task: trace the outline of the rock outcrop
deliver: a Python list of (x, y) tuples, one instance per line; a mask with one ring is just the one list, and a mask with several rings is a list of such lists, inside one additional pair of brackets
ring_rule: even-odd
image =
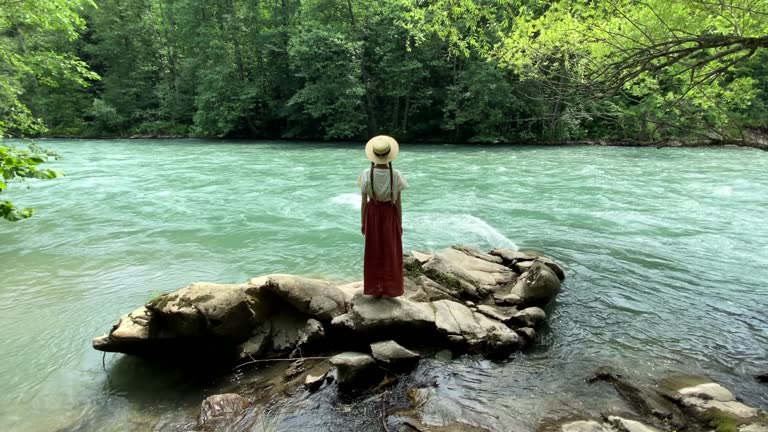
[(122, 317), (107, 335), (94, 339), (93, 347), (98, 350), (141, 355), (178, 354), (212, 345), (226, 349), (205, 350), (225, 356), (233, 362), (280, 356), (298, 357), (317, 350), (360, 348), (364, 344), (390, 339), (408, 339), (502, 357), (523, 346), (536, 335), (532, 328), (542, 324), (547, 315), (539, 307), (548, 304), (561, 289), (562, 269), (549, 258), (500, 248), (488, 253), (462, 245), (434, 253), (414, 252), (404, 257), (406, 293), (403, 297), (379, 299), (364, 295), (362, 282), (339, 285), (327, 281), (283, 274), (268, 275), (254, 278), (243, 284), (194, 283), (175, 292), (161, 295), (134, 311)]

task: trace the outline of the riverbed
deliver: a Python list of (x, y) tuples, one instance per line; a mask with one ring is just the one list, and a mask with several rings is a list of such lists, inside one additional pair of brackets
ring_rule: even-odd
[[(602, 401), (582, 381), (598, 365), (621, 367), (648, 379), (673, 373), (707, 374), (753, 405), (768, 409), (768, 391), (751, 376), (768, 368), (768, 176), (768, 153), (756, 149), (404, 145), (395, 164), (411, 186), (403, 193), (404, 249), (436, 250), (456, 244), (541, 250), (564, 266), (567, 277), (563, 292), (549, 309), (550, 325), (533, 350), (501, 363), (465, 356), (450, 362), (429, 360), (418, 373), (437, 382), (441, 406), (434, 409), (436, 417), (451, 415), (485, 428), (533, 429), (542, 419), (567, 413), (574, 407), (599, 407)], [(367, 166), (362, 145), (184, 140), (45, 140), (40, 143), (63, 157), (49, 165), (66, 173), (61, 179), (13, 184), (6, 198), (38, 210), (34, 218), (17, 223), (0, 223), (0, 407), (4, 431), (43, 431), (72, 428), (114, 430), (168, 427), (191, 418), (203, 397), (244, 377), (234, 376), (213, 382), (199, 382), (137, 360), (91, 350), (91, 339), (106, 332), (118, 317), (159, 294), (199, 280), (234, 284), (265, 273), (294, 273), (345, 282), (361, 279), (362, 253), (357, 176)], [(333, 428), (355, 414), (300, 394), (290, 403), (271, 407), (286, 428)]]

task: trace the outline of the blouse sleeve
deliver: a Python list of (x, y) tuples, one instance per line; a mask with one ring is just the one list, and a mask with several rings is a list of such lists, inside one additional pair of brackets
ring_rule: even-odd
[(396, 174), (397, 176), (397, 191), (398, 193), (405, 189), (409, 187), (409, 185), (406, 180), (403, 176), (398, 170)]
[(366, 172), (365, 170), (358, 176), (357, 180), (357, 184), (361, 191), (362, 192), (367, 192), (368, 187), (367, 186), (367, 181), (368, 179), (366, 175), (365, 176)]

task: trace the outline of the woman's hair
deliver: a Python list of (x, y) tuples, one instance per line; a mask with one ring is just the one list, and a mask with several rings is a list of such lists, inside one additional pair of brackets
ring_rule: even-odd
[[(371, 195), (375, 201), (377, 199), (375, 194), (374, 185), (374, 170), (375, 166), (374, 162), (371, 162), (369, 185), (371, 191)], [(391, 203), (395, 203), (394, 195), (393, 178), (394, 178), (393, 171), (393, 167), (391, 162), (389, 162), (388, 166), (390, 173), (390, 193), (391, 197), (390, 199)]]

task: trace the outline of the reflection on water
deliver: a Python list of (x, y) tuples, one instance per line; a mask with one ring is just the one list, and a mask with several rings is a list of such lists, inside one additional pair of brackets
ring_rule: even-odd
[[(388, 403), (395, 404), (413, 384), (432, 389), (424, 409), (435, 423), (455, 417), (488, 428), (530, 429), (542, 419), (577, 410), (599, 410), (610, 398), (582, 381), (594, 367), (605, 364), (627, 368), (644, 380), (672, 372), (706, 373), (754, 405), (768, 407), (766, 391), (749, 376), (768, 367), (768, 229), (764, 223), (768, 170), (766, 154), (757, 150), (404, 146), (396, 164), (412, 185), (404, 194), (404, 249), (424, 250), (468, 242), (485, 249), (502, 246), (541, 250), (564, 264), (568, 278), (564, 291), (550, 308), (550, 326), (533, 351), (499, 364), (466, 356), (452, 362), (425, 361), (414, 376), (390, 392)], [(28, 190), (15, 188), (7, 195), (18, 204), (38, 208), (36, 218), (17, 224), (0, 224), (0, 399), (0, 412), (7, 430), (39, 431), (74, 427), (80, 430), (183, 430), (193, 423), (202, 398), (246, 378), (235, 376), (211, 379), (117, 355), (106, 355), (107, 374), (102, 369), (102, 356), (90, 348), (90, 339), (108, 330), (116, 318), (157, 295), (199, 280), (233, 283), (261, 274), (280, 272), (317, 275), (345, 282), (361, 278), (362, 246), (355, 178), (366, 165), (361, 147), (280, 143), (215, 143), (192, 141), (50, 141), (45, 144), (65, 157), (54, 164), (68, 176), (51, 182), (31, 182)], [(380, 400), (350, 408), (329, 389), (309, 397), (299, 390), (285, 402), (266, 406), (286, 427), (343, 430), (344, 424), (379, 425)]]

